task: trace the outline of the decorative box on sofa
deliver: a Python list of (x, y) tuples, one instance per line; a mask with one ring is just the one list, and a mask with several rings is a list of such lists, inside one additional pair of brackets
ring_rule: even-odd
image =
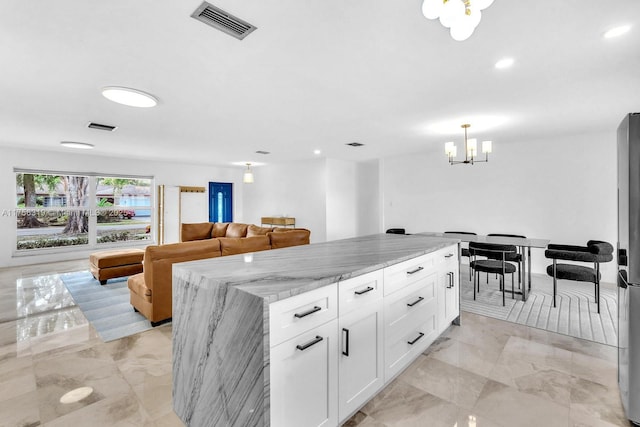
[(181, 237), (182, 242), (170, 244), (148, 246), (145, 250), (143, 265), (143, 272), (129, 277), (130, 303), (155, 325), (172, 318), (172, 264), (181, 262), (274, 249), (309, 244), (310, 231), (305, 229), (265, 228), (252, 225), (237, 223), (195, 223), (193, 224), (182, 224)]

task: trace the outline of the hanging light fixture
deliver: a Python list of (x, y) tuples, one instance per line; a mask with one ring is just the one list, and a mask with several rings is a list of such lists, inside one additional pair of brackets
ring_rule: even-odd
[(450, 34), (453, 39), (457, 41), (463, 41), (470, 37), (480, 22), (481, 18), (481, 11), (489, 7), (493, 2), (493, 0), (424, 0), (422, 8), (423, 15), (428, 19), (438, 19), (443, 26), (450, 29)]
[(460, 126), (464, 129), (464, 143), (465, 159), (460, 161), (453, 160), (457, 154), (457, 148), (454, 142), (445, 142), (445, 153), (447, 154), (450, 165), (459, 164), (472, 164), (482, 162), (488, 162), (488, 154), (492, 152), (492, 141), (482, 141), (482, 153), (486, 155), (484, 160), (476, 160), (477, 152), (477, 141), (475, 138), (469, 139), (467, 129), (472, 125), (468, 124), (464, 124)]
[(243, 178), (243, 182), (247, 184), (253, 183), (254, 181), (254, 177), (253, 173), (251, 169), (251, 163), (246, 163), (247, 168), (244, 173)]

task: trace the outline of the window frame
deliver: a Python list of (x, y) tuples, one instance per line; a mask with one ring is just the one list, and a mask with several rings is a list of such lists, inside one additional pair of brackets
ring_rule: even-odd
[[(114, 173), (70, 171), (18, 168), (14, 166), (14, 183), (18, 174), (29, 174), (63, 176), (83, 176), (89, 179), (85, 206), (70, 207), (70, 206), (19, 208), (17, 202), (17, 197), (14, 206), (16, 220), (14, 224), (15, 230), (12, 248), (12, 255), (16, 257), (66, 253), (71, 252), (82, 252), (113, 248), (156, 244), (156, 236), (154, 231), (157, 219), (157, 211), (155, 189), (155, 176)], [(98, 212), (106, 210), (121, 209), (121, 206), (103, 207), (98, 206), (99, 201), (97, 195), (97, 178), (115, 178), (149, 180), (149, 205), (125, 206), (129, 210), (149, 210), (149, 216), (150, 234), (149, 239), (98, 243), (98, 223), (97, 218)], [(52, 247), (46, 248), (18, 249), (18, 234), (17, 219), (21, 212), (67, 212), (72, 211), (86, 211), (89, 215), (88, 221), (87, 244)]]

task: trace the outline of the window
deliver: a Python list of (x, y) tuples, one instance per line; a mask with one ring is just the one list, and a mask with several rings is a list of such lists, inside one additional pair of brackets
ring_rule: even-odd
[(233, 214), (232, 183), (209, 182), (209, 222), (233, 222)]
[(17, 250), (21, 252), (47, 248), (55, 248), (70, 246), (78, 246), (91, 248), (109, 244), (113, 245), (152, 240), (151, 228), (154, 212), (151, 195), (152, 177), (99, 176), (94, 174), (76, 174), (24, 171), (16, 171), (16, 202)]

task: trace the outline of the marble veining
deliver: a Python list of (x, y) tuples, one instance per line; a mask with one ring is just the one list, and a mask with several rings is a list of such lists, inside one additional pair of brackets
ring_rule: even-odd
[(200, 286), (234, 286), (250, 294), (263, 298), (270, 303), (373, 271), (450, 246), (456, 242), (451, 239), (439, 238), (420, 235), (404, 235), (380, 234), (253, 253), (252, 261), (246, 263), (244, 255), (227, 256), (183, 263), (173, 266), (174, 274), (180, 275), (182, 271), (187, 270), (206, 279)]
[(178, 264), (173, 266), (173, 392), (174, 410), (187, 425), (270, 426), (269, 399), (269, 339), (268, 312), (270, 303), (432, 252), (451, 245), (451, 240), (419, 236), (373, 235), (363, 237), (255, 253), (250, 257), (239, 255)]

